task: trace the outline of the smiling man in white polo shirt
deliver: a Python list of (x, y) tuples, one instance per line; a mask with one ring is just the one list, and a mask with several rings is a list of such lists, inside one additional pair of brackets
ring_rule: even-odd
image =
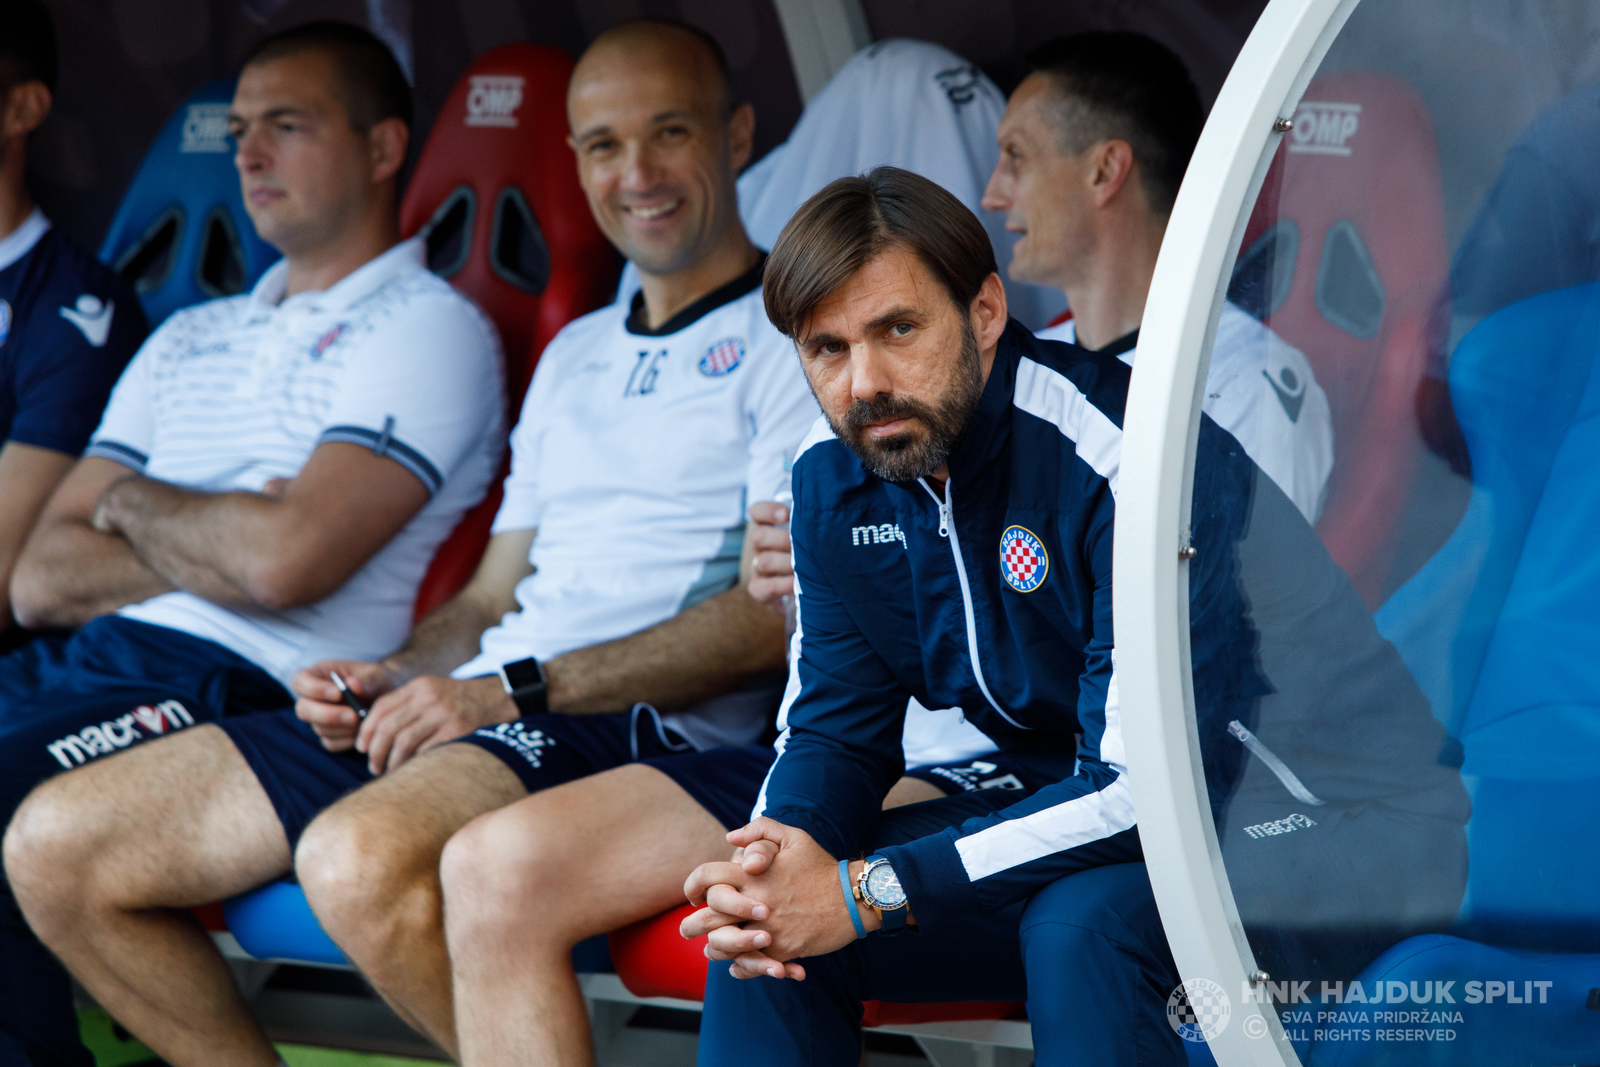
[[(399, 241), (396, 180), (409, 138), (410, 92), (392, 55), (364, 29), (324, 22), (289, 31), (261, 44), (243, 69), (229, 114), (246, 204), (261, 235), (286, 254), (251, 293), (178, 312), (152, 336), (123, 374), (88, 451), (55, 494), (23, 554), (12, 589), (17, 614), (28, 625), (81, 626), (71, 638), (45, 638), (0, 662), (0, 818), (8, 819), (30, 787), (56, 774), (54, 796), (82, 801), (63, 833), (44, 807), (31, 835), (17, 818), (5, 840), (9, 885), (38, 932), (57, 933), (29, 905), (40, 897), (83, 907), (68, 922), (82, 937), (51, 942), (104, 1006), (132, 1022), (178, 960), (200, 953), (212, 998), (232, 983), (203, 932), (181, 913), (159, 909), (191, 898), (191, 872), (162, 851), (214, 824), (238, 833), (249, 813), (207, 794), (207, 783), (245, 766), (241, 753), (216, 724), (294, 703), (287, 686), (296, 671), (326, 656), (371, 657), (388, 650), (406, 633), (418, 585), (438, 545), (490, 485), (503, 448), (503, 386), (498, 341), (483, 314), (425, 269), (421, 241)], [(54, 1003), (71, 1026), (67, 977), (19, 923), (0, 924), (0, 989), (55, 987)], [(106, 861), (138, 859), (101, 885), (133, 898), (71, 897), (92, 887), (37, 845), (68, 839), (87, 845)], [(131, 958), (159, 970), (123, 982), (116, 963)], [(133, 903), (107, 923), (108, 906)]]

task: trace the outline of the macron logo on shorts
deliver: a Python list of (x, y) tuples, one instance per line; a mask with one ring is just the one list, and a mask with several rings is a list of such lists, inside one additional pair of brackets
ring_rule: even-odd
[(100, 756), (113, 753), (139, 740), (163, 735), (170, 729), (177, 730), (194, 724), (194, 720), (181, 702), (170, 699), (153, 706), (141, 706), (115, 719), (86, 727), (46, 746), (48, 752), (66, 769), (72, 769)]

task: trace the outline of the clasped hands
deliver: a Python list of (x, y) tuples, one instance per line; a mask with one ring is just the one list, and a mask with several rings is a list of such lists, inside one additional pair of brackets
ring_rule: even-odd
[[(385, 663), (330, 660), (302, 670), (292, 679), (298, 717), (312, 726), (327, 750), (337, 752), (353, 749), (368, 756), (369, 768), (375, 776), (393, 770), (418, 753), (462, 736), (480, 727), (515, 720), (519, 712), (496, 675), (461, 680), (427, 675), (408, 680)], [(371, 709), (364, 720), (344, 703), (330, 676), (336, 670), (359, 699)]]
[[(857, 938), (838, 877), (838, 862), (803, 831), (762, 816), (726, 836), (736, 850), (731, 861), (701, 864), (686, 881), (685, 892), (691, 904), (705, 905), (684, 920), (679, 931), (686, 940), (709, 934), (706, 954), (709, 959), (730, 961), (730, 972), (735, 978), (771, 977), (804, 980), (805, 967), (790, 960), (834, 952)], [(869, 933), (881, 927), (881, 918), (874, 909), (858, 904), (863, 923)], [(853, 887), (864, 861), (856, 860), (849, 865), (850, 883)]]

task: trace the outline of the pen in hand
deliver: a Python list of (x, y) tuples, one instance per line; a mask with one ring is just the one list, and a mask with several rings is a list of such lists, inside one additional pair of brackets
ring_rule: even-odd
[(354, 693), (337, 671), (330, 671), (330, 677), (336, 687), (340, 692), (342, 701), (349, 707), (356, 712), (359, 718), (364, 719), (369, 715), (369, 709)]

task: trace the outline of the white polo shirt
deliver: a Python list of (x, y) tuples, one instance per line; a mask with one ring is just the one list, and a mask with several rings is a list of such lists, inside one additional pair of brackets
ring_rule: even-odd
[(332, 595), (310, 606), (279, 612), (233, 610), (185, 592), (167, 593), (120, 610), (124, 617), (180, 630), (222, 644), (287, 683), (296, 670), (327, 657), (373, 660), (397, 648), (409, 632), (416, 590), (439, 544), (490, 485), (503, 448), (503, 370), (496, 331), (473, 304), (426, 270), (422, 241), (411, 239), (369, 262), (326, 290), (285, 297), (288, 267), (282, 261), (270, 268), (250, 294), (205, 303), (172, 315), (141, 348), (118, 383), (86, 454), (112, 459), (158, 479), (202, 491), (259, 491), (270, 478), (293, 478), (324, 441), (365, 446), (401, 464), (427, 487), (431, 499), (411, 521)]
[[(512, 466), (494, 531), (536, 529), (529, 559), (535, 570), (514, 589), (519, 609), (482, 635), (480, 655), (454, 671), (456, 678), (492, 673), (502, 664), (531, 656), (544, 659), (643, 630), (736, 583), (748, 501), (770, 500), (788, 481), (787, 465), (819, 412), (792, 344), (770, 324), (763, 308), (759, 268), (701, 299), (653, 332), (642, 326), (642, 298), (609, 306), (567, 325), (549, 345), (538, 362), (520, 420), (512, 434)], [(748, 743), (760, 733), (771, 694), (764, 689), (758, 698), (735, 695), (665, 719), (698, 745)]]
[[(1221, 311), (1202, 409), (1238, 439), (1248, 455), (1291, 499), (1311, 523), (1319, 515), (1333, 461), (1333, 434), (1329, 404), (1304, 355), (1236, 305), (1225, 302)], [(909, 707), (903, 735), (907, 767), (960, 762), (995, 752), (995, 742), (964, 719), (959, 709), (929, 711), (913, 700)], [(1076, 343), (1075, 320), (1035, 331), (1039, 338)], [(1118, 356), (1131, 367), (1137, 348), (1130, 347)]]
[[(1202, 409), (1237, 438), (1249, 456), (1291, 499), (1311, 524), (1319, 517), (1334, 457), (1330, 405), (1304, 354), (1233, 303), (1225, 302), (1220, 313)], [(1076, 343), (1075, 320), (1035, 331), (1043, 339)], [(1118, 354), (1127, 365), (1133, 366), (1136, 347)]]

